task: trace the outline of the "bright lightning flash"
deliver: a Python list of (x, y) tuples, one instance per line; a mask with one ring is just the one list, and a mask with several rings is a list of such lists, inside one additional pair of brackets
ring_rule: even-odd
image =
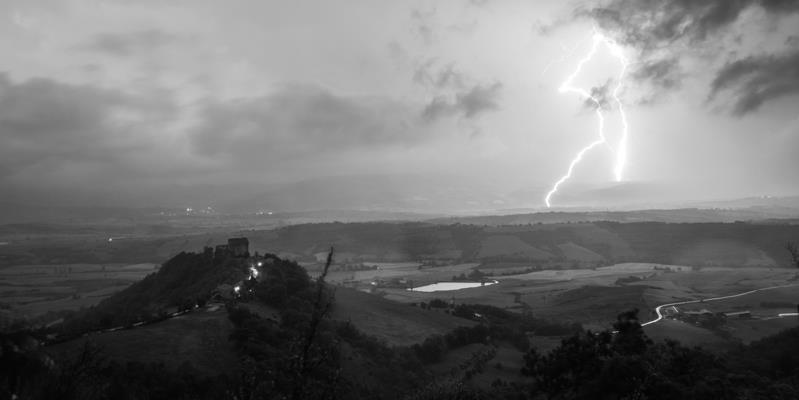
[(607, 142), (604, 131), (605, 121), (601, 102), (586, 89), (573, 86), (573, 81), (581, 72), (584, 64), (591, 60), (602, 43), (609, 49), (610, 53), (620, 61), (621, 69), (617, 79), (617, 83), (612, 92), (612, 96), (619, 109), (622, 126), (622, 133), (616, 151), (616, 159), (613, 171), (617, 182), (622, 180), (624, 167), (626, 163), (627, 151), (628, 125), (622, 102), (619, 97), (619, 93), (622, 88), (626, 71), (629, 64), (621, 48), (616, 42), (600, 33), (595, 31), (592, 46), (587, 55), (579, 61), (573, 73), (569, 75), (559, 88), (559, 93), (575, 93), (595, 104), (598, 121), (598, 138), (581, 149), (572, 160), (565, 175), (558, 179), (545, 197), (545, 203), (547, 207), (551, 207), (551, 198), (558, 190), (561, 185), (570, 178), (575, 167), (581, 161), (585, 154), (594, 148)]

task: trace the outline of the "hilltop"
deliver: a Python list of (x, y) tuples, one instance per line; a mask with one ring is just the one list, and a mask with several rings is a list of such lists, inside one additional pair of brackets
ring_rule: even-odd
[[(29, 398), (118, 398), (123, 393), (130, 398), (216, 398), (470, 398), (515, 397), (545, 393), (557, 397), (563, 391), (555, 376), (589, 373), (592, 378), (574, 382), (572, 387), (589, 392), (610, 382), (621, 382), (605, 388), (621, 395), (631, 393), (630, 371), (659, 370), (661, 386), (638, 385), (651, 398), (669, 398), (674, 395), (721, 395), (717, 389), (708, 389), (704, 376), (725, 382), (725, 387), (743, 389), (767, 397), (794, 392), (788, 366), (771, 375), (766, 366), (777, 360), (773, 351), (763, 361), (755, 356), (764, 346), (791, 346), (792, 333), (783, 333), (748, 345), (713, 349), (728, 355), (727, 362), (702, 349), (689, 349), (674, 342), (652, 341), (645, 334), (672, 339), (667, 332), (676, 332), (700, 344), (714, 338), (683, 331), (692, 325), (677, 321), (641, 330), (636, 311), (622, 312), (614, 309), (635, 306), (658, 279), (673, 276), (688, 280), (691, 269), (629, 264), (593, 269), (529, 272), (531, 282), (555, 278), (552, 284), (565, 286), (545, 304), (538, 302), (537, 285), (529, 285), (523, 276), (489, 287), (478, 288), (447, 299), (397, 288), (369, 293), (325, 282), (335, 264), (326, 263), (313, 280), (304, 266), (272, 254), (261, 255), (227, 245), (196, 253), (183, 251), (163, 264), (156, 272), (89, 309), (74, 314), (56, 331), (66, 335), (41, 351), (21, 336), (3, 336), (5, 352), (0, 363), (14, 380), (0, 382), (0, 386)], [(581, 318), (581, 314), (619, 315), (613, 329), (628, 332), (615, 337), (607, 330), (592, 334), (562, 312)], [(390, 234), (429, 233), (427, 224), (376, 224), (362, 239)], [(481, 227), (449, 225), (464, 244), (470, 235), (486, 235)], [(575, 243), (561, 248), (588, 259), (599, 253)], [(687, 379), (679, 370), (682, 361), (696, 363), (695, 378)], [(473, 264), (436, 266), (446, 274), (473, 268)], [(511, 294), (516, 308), (487, 305)], [(330, 224), (320, 226), (339, 232), (359, 225)], [(589, 278), (593, 285), (561, 278), (567, 274)], [(423, 245), (423, 236), (410, 240), (410, 247)], [(75, 332), (102, 329), (75, 338)], [(33, 369), (16, 368), (21, 359)], [(392, 301), (407, 295), (411, 302)], [(501, 234), (510, 237), (517, 231), (507, 230)], [(789, 276), (778, 270), (772, 277)], [(407, 266), (400, 264), (395, 271), (405, 271)], [(228, 243), (250, 242), (239, 238)], [(431, 241), (433, 249), (442, 241)]]
[(190, 253), (182, 252), (170, 259), (157, 271), (86, 310), (79, 312), (66, 320), (62, 327), (62, 333), (67, 335), (79, 332), (126, 325), (138, 322), (162, 318), (169, 313), (190, 309), (199, 303), (205, 303), (220, 285), (231, 284), (246, 278), (248, 265), (246, 260), (214, 253), (213, 249), (208, 247), (201, 253)]

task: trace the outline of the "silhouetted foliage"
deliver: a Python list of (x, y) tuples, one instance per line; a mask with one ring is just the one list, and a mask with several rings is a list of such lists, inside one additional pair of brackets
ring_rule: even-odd
[(259, 280), (254, 289), (257, 299), (269, 305), (280, 307), (284, 306), (291, 296), (302, 298), (306, 298), (308, 294), (300, 295), (303, 291), (307, 291), (311, 286), (310, 278), (306, 270), (293, 261), (281, 260), (277, 258), (271, 258), (272, 262), (268, 263), (262, 270), (263, 277)]
[[(224, 399), (231, 382), (222, 372), (217, 377), (209, 377), (199, 374), (190, 363), (184, 363), (178, 370), (166, 368), (163, 363), (141, 363), (129, 362), (124, 364), (108, 359), (102, 350), (87, 341), (76, 353), (62, 355), (54, 360), (35, 350), (23, 351), (4, 348), (0, 360), (4, 372), (0, 381), (0, 397), (4, 399), (14, 398), (40, 400), (58, 399), (69, 400), (128, 399)], [(2, 337), (6, 344), (9, 337)], [(9, 374), (5, 374), (9, 370), (14, 370)]]
[(414, 345), (413, 347), (418, 357), (425, 363), (435, 363), (440, 361), (448, 349), (447, 343), (443, 335), (432, 335), (424, 340), (421, 344)]
[(799, 248), (795, 243), (791, 242), (787, 242), (785, 245), (786, 250), (789, 252), (791, 261), (794, 267), (799, 268)]
[[(333, 321), (325, 317), (334, 305), (334, 291), (324, 280), (332, 259), (315, 281), (299, 264), (268, 255), (259, 279), (245, 281), (242, 300), (228, 302), (228, 317), (233, 326), (230, 339), (240, 360), (237, 367), (209, 377), (189, 363), (167, 368), (163, 363), (125, 363), (105, 357), (101, 350), (89, 345), (72, 354), (51, 358), (37, 347), (37, 336), (27, 333), (0, 336), (0, 397), (35, 399), (266, 399), (280, 398), (309, 399), (334, 398), (361, 399), (401, 398), (418, 399), (544, 398), (559, 399), (716, 399), (737, 398), (758, 399), (799, 398), (799, 327), (719, 355), (671, 341), (653, 343), (645, 334), (634, 310), (619, 314), (611, 331), (583, 332), (579, 324), (559, 323), (486, 305), (462, 304), (452, 307), (444, 300), (432, 299), (429, 306), (447, 308), (454, 315), (474, 321), (473, 325), (430, 337), (415, 346), (395, 347), (362, 332), (349, 322)], [(81, 315), (73, 327), (110, 326), (164, 313), (164, 306), (189, 308), (204, 301), (217, 284), (240, 280), (248, 273), (241, 261), (213, 257), (212, 251), (199, 254), (183, 253), (168, 261), (160, 271)], [(495, 379), (490, 393), (474, 388), (472, 379), (490, 365), (492, 372), (509, 369), (494, 360), (499, 342), (509, 342), (525, 353), (523, 375), (516, 383)], [(445, 364), (429, 366), (449, 359), (447, 352), (472, 344), (486, 344), (456, 367), (458, 374), (433, 373)], [(529, 348), (528, 335), (570, 335), (548, 354)]]
[[(553, 399), (607, 399), (628, 398), (669, 399), (796, 398), (799, 387), (795, 378), (799, 357), (784, 356), (775, 352), (796, 348), (799, 330), (789, 331), (730, 355), (731, 362), (699, 348), (687, 348), (672, 340), (655, 344), (646, 337), (637, 319), (637, 309), (620, 314), (614, 326), (615, 332), (607, 331), (596, 333), (588, 331), (564, 339), (558, 347), (546, 354), (541, 354), (534, 349), (526, 353), (523, 374), (534, 378), (528, 393), (532, 396), (540, 395)], [(771, 372), (783, 359), (788, 368)], [(769, 352), (766, 348), (779, 349)]]
[(435, 298), (433, 300), (432, 298), (428, 304), (429, 308), (445, 308), (449, 307), (449, 304), (445, 301), (441, 299)]
[(529, 347), (528, 333), (549, 336), (560, 336), (572, 334), (582, 330), (581, 324), (576, 323), (568, 324), (534, 317), (527, 313), (515, 313), (489, 305), (475, 304), (459, 304), (453, 310), (452, 315), (480, 322), (486, 327), (488, 336), (495, 340), (507, 340), (521, 351), (527, 351)]
[(68, 317), (62, 326), (60, 334), (67, 336), (78, 334), (91, 330), (127, 325), (137, 322), (156, 319), (166, 310), (170, 308), (186, 310), (210, 297), (214, 289), (222, 283), (233, 283), (241, 279), (247, 268), (242, 259), (228, 258), (214, 258), (213, 253), (206, 250), (202, 253), (192, 253), (182, 252), (163, 264), (159, 271), (149, 275), (140, 281), (102, 301), (97, 305)]

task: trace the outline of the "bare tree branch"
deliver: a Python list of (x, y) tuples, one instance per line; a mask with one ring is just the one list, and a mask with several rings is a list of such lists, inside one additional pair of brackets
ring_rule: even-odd
[(790, 242), (786, 242), (785, 246), (786, 250), (790, 253), (792, 262), (794, 267), (799, 268), (799, 247), (796, 243)]
[(297, 400), (301, 399), (302, 395), (308, 376), (315, 365), (310, 358), (311, 354), (311, 349), (315, 341), (320, 323), (328, 314), (331, 308), (333, 295), (331, 292), (325, 297), (325, 291), (326, 287), (325, 280), (333, 260), (334, 248), (331, 246), (324, 268), (316, 281), (316, 296), (312, 312), (311, 319), (299, 358), (298, 378), (294, 385), (292, 393), (292, 399)]

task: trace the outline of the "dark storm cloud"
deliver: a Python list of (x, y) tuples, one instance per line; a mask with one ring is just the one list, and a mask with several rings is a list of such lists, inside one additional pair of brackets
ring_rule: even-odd
[(452, 102), (443, 96), (436, 96), (424, 109), (422, 113), (422, 118), (426, 121), (433, 121), (443, 117), (454, 116), (461, 116), (465, 118), (473, 118), (485, 112), (498, 109), (498, 98), (502, 87), (501, 83), (497, 82), (489, 85), (476, 85), (467, 90), (456, 93)]
[[(636, 79), (652, 84), (656, 92), (652, 98), (666, 91), (680, 87), (683, 75), (678, 60), (679, 54), (674, 55), (675, 42), (682, 41), (694, 48), (702, 48), (715, 43), (710, 39), (717, 38), (731, 28), (745, 10), (751, 7), (759, 7), (771, 19), (799, 11), (799, 1), (791, 0), (612, 0), (599, 7), (576, 10), (575, 15), (591, 17), (604, 29), (613, 33), (620, 42), (640, 50), (643, 61), (631, 75)], [(759, 57), (750, 57), (731, 62), (716, 73), (709, 98), (714, 100), (721, 91), (728, 91), (737, 96), (732, 112), (739, 115), (758, 109), (763, 103), (795, 92), (795, 68), (790, 65), (791, 56), (764, 55)], [(663, 56), (662, 49), (668, 49), (669, 56)], [(785, 40), (788, 46), (791, 41), (790, 37)]]
[(14, 83), (4, 74), (0, 74), (0, 129), (3, 139), (3, 145), (0, 149), (0, 175), (4, 177), (22, 172), (29, 167), (57, 170), (67, 163), (71, 164), (98, 161), (119, 162), (128, 152), (146, 145), (129, 134), (130, 121), (118, 120), (114, 116), (146, 116), (138, 123), (154, 123), (167, 118), (174, 109), (167, 100), (169, 96), (149, 98), (134, 97), (117, 91), (61, 83), (48, 79), (34, 79), (20, 83)]
[(721, 91), (730, 91), (734, 96), (734, 102), (733, 111), (739, 115), (754, 111), (770, 100), (792, 95), (799, 95), (799, 50), (790, 54), (749, 57), (729, 63), (720, 70), (711, 85), (710, 99), (715, 98)]
[(415, 71), (412, 79), (414, 83), (427, 87), (438, 89), (453, 88), (463, 88), (468, 77), (464, 74), (456, 69), (453, 62), (437, 69), (435, 65), (437, 59), (430, 59), (420, 65)]
[(395, 145), (407, 145), (426, 139), (421, 131), (406, 122), (408, 113), (403, 105), (385, 98), (340, 96), (318, 87), (306, 86), (288, 86), (271, 95), (234, 101), (208, 103), (204, 109), (199, 126), (191, 135), (194, 147), (198, 153), (208, 156), (227, 156), (244, 160), (248, 157), (293, 157), (298, 155), (311, 156), (316, 152), (374, 148)]
[(503, 86), (498, 82), (491, 84), (473, 84), (475, 80), (459, 70), (453, 62), (442, 66), (436, 66), (437, 59), (433, 58), (421, 64), (415, 71), (412, 79), (413, 83), (432, 90), (437, 93), (422, 111), (422, 119), (429, 122), (437, 120), (444, 117), (459, 116), (466, 118), (471, 118), (486, 111), (498, 109), (497, 97)]
[(142, 50), (151, 50), (159, 47), (176, 40), (177, 36), (157, 30), (145, 30), (141, 31), (128, 33), (104, 33), (96, 35), (87, 43), (81, 46), (81, 48), (117, 56), (126, 56)]
[(622, 42), (646, 50), (652, 50), (683, 38), (695, 43), (705, 41), (710, 36), (735, 22), (743, 11), (752, 5), (760, 7), (772, 16), (799, 11), (799, 2), (792, 0), (613, 0), (597, 8), (577, 10), (577, 15), (589, 16), (599, 23), (602, 28), (616, 32)]
[(422, 118), (426, 121), (434, 121), (440, 118), (451, 116), (457, 113), (457, 107), (453, 104), (444, 96), (436, 96), (425, 107), (422, 112)]
[(456, 95), (456, 104), (463, 113), (465, 117), (470, 118), (475, 116), (483, 112), (498, 109), (497, 98), (502, 87), (501, 83), (498, 82), (493, 84), (484, 86), (480, 85), (475, 86), (470, 90)]
[(681, 83), (682, 75), (680, 68), (678, 59), (675, 57), (670, 58), (651, 60), (646, 61), (636, 68), (632, 75), (635, 79), (649, 82), (658, 88), (669, 89), (674, 89), (679, 87)]
[(588, 109), (594, 110), (598, 107), (605, 109), (609, 109), (611, 104), (610, 99), (613, 88), (612, 89), (613, 80), (607, 80), (603, 85), (594, 87), (591, 88), (591, 98), (586, 99), (583, 104)]

